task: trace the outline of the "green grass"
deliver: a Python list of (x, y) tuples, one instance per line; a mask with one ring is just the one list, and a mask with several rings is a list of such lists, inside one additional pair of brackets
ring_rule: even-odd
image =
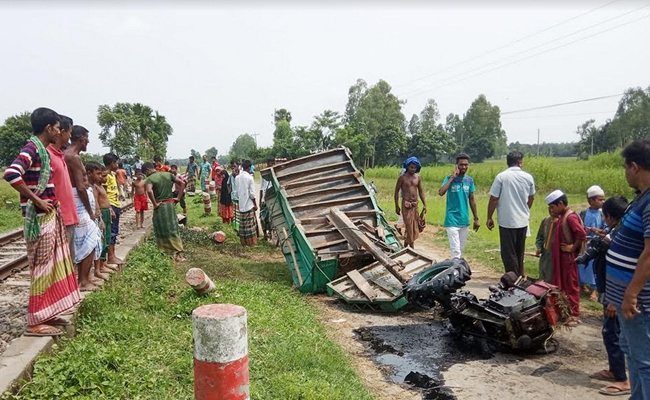
[(20, 202), (18, 193), (2, 178), (0, 173), (0, 233), (15, 229), (21, 227), (23, 224), (20, 208)]
[[(248, 309), (251, 398), (287, 400), (296, 399), (374, 399), (349, 364), (346, 356), (339, 346), (327, 339), (323, 328), (316, 319), (317, 310), (292, 287), (286, 264), (269, 245), (243, 250), (230, 227), (221, 226), (215, 215), (202, 217), (202, 204), (188, 197), (188, 205), (191, 224), (209, 226), (211, 230), (204, 232), (185, 231), (183, 236), (188, 262), (175, 265), (150, 242), (132, 252), (123, 273), (116, 277), (101, 291), (88, 296), (82, 306), (77, 327), (80, 334), (75, 338), (63, 340), (52, 355), (40, 357), (36, 363), (34, 379), (23, 386), (19, 394), (7, 399), (193, 399), (192, 344), (191, 311), (200, 305), (214, 303), (232, 303), (241, 305)], [(183, 283), (183, 275), (188, 267), (200, 267), (215, 281), (218, 295), (200, 296)], [(228, 237), (226, 244), (218, 245), (209, 240), (208, 235), (214, 229), (224, 230)]]

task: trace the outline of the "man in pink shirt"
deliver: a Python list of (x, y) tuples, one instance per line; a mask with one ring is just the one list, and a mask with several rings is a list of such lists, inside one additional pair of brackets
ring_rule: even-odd
[(57, 142), (48, 146), (47, 150), (50, 156), (50, 162), (52, 173), (52, 177), (55, 188), (55, 192), (60, 205), (60, 209), (63, 221), (66, 228), (66, 233), (72, 259), (74, 259), (74, 231), (75, 227), (78, 223), (78, 219), (75, 202), (72, 191), (72, 187), (67, 165), (64, 159), (64, 154), (63, 150), (69, 143), (73, 122), (71, 118), (60, 115), (60, 133), (58, 137)]

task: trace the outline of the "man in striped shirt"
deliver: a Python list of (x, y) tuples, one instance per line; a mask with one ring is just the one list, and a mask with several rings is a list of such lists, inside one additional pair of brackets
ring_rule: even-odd
[(31, 123), (34, 134), (23, 147), (18, 156), (4, 172), (4, 177), (19, 194), (25, 223), (24, 228), (31, 279), (27, 316), (27, 330), (25, 335), (38, 336), (59, 336), (64, 332), (56, 326), (68, 324), (59, 315), (76, 305), (80, 300), (79, 288), (74, 273), (74, 267), (70, 254), (65, 228), (58, 205), (49, 154), (45, 146), (56, 143), (60, 133), (60, 117), (55, 111), (45, 108), (38, 108), (30, 115)]
[(620, 346), (626, 354), (629, 366), (631, 389), (631, 400), (650, 399), (650, 245), (650, 140), (636, 140), (623, 150), (625, 176), (630, 186), (634, 188), (638, 194), (634, 201), (630, 204), (623, 218), (619, 230), (612, 240), (606, 258), (607, 266), (606, 299), (616, 307), (621, 329)]

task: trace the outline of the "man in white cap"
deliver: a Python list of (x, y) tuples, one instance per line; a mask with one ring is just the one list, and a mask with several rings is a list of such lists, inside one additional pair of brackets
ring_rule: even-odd
[(571, 318), (567, 323), (568, 326), (577, 326), (580, 322), (580, 292), (577, 267), (575, 259), (586, 238), (586, 234), (579, 216), (569, 208), (567, 196), (560, 190), (556, 190), (549, 194), (546, 198), (550, 213), (559, 217), (551, 244), (553, 267), (553, 284), (559, 287), (567, 296), (570, 304)]
[[(604, 217), (601, 210), (602, 206), (605, 201), (605, 194), (603, 190), (600, 186), (594, 185), (587, 190), (587, 199), (589, 204), (589, 208), (580, 212), (579, 214), (588, 235), (588, 239), (605, 234), (605, 224)], [(586, 265), (578, 265), (579, 277), (579, 284), (582, 290), (586, 293), (590, 293), (591, 301), (597, 301), (598, 296), (596, 288), (596, 283), (592, 260)]]

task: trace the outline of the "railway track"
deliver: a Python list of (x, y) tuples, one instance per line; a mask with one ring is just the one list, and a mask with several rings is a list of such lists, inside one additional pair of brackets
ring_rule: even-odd
[[(6, 234), (0, 235), (0, 282), (13, 274), (22, 270), (28, 267), (26, 248), (26, 243), (24, 237), (23, 229), (17, 229)], [(122, 212), (129, 210), (134, 206), (133, 202), (125, 204), (122, 208)]]

